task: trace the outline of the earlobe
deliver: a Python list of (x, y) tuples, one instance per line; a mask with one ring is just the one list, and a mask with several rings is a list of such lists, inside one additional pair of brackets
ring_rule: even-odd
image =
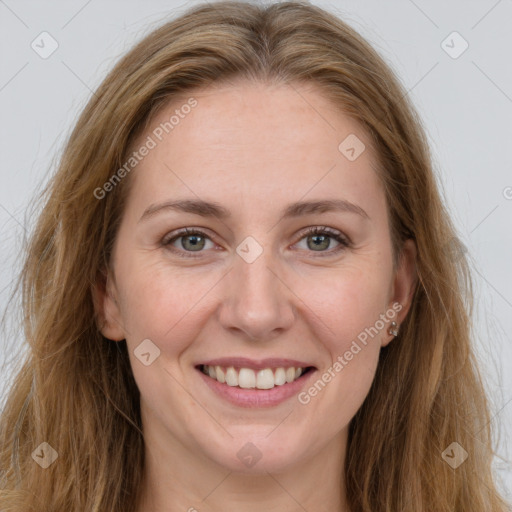
[(418, 278), (416, 261), (417, 255), (417, 249), (414, 239), (409, 239), (404, 242), (400, 255), (398, 268), (396, 269), (393, 282), (390, 305), (397, 314), (393, 321), (397, 323), (389, 329), (386, 338), (382, 346), (386, 345), (398, 335), (401, 325), (410, 309)]
[(125, 339), (125, 335), (115, 287), (112, 277), (108, 274), (102, 272), (98, 277), (92, 291), (94, 307), (97, 321), (98, 328), (105, 338), (115, 341), (120, 341)]

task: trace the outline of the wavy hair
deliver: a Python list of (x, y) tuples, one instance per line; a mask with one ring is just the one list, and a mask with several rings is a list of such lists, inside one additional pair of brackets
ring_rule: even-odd
[[(472, 287), (468, 261), (458, 245), (458, 239), (437, 184), (425, 133), (405, 90), (387, 64), (356, 31), (335, 16), (302, 0), (265, 5), (225, 1), (195, 7), (151, 32), (132, 48), (114, 67), (87, 103), (68, 139), (57, 170), (42, 194), (42, 209), (28, 245), (20, 283), (27, 353), (9, 389), (0, 420), (1, 509), (5, 512), (49, 511), (134, 512), (144, 468), (144, 444), (140, 413), (140, 396), (132, 374), (125, 342), (113, 343), (103, 337), (98, 328), (92, 289), (109, 264), (111, 250), (126, 199), (130, 177), (125, 178), (100, 200), (95, 194), (126, 161), (132, 142), (144, 131), (157, 112), (175, 96), (214, 83), (242, 79), (267, 83), (317, 84), (330, 100), (367, 130), (378, 155), (378, 171), (387, 199), (395, 261), (399, 259), (401, 244), (410, 237), (416, 242), (418, 279), (411, 307), (397, 339), (382, 350), (374, 382), (365, 401), (351, 422), (345, 465), (347, 497), (351, 512), (502, 512), (507, 508), (495, 486), (491, 468), (493, 455), (488, 405), (471, 343)], [(30, 456), (44, 440), (58, 452), (58, 461), (44, 470)], [(442, 459), (442, 452), (456, 440), (470, 455), (456, 471)]]

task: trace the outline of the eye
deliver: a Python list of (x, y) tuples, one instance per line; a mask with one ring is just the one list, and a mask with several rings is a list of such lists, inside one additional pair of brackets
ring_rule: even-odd
[[(327, 227), (321, 227), (317, 226), (317, 227), (310, 228), (304, 232), (300, 241), (306, 240), (307, 249), (313, 252), (327, 253), (329, 255), (340, 252), (350, 246), (350, 241), (339, 232)], [(328, 251), (326, 250), (330, 248), (333, 238), (339, 245), (332, 250)]]
[[(162, 241), (162, 245), (180, 256), (187, 257), (199, 257), (203, 249), (212, 249), (215, 245), (208, 235), (202, 230), (195, 228), (184, 228), (165, 237)], [(326, 255), (331, 255), (339, 252), (351, 246), (350, 241), (339, 232), (330, 228), (317, 226), (308, 229), (303, 233), (300, 242), (305, 239), (308, 252), (326, 253)], [(338, 246), (331, 250), (328, 250), (332, 244), (332, 240), (336, 241)], [(212, 245), (208, 248), (208, 242)]]
[(213, 243), (206, 233), (198, 229), (185, 228), (173, 234), (173, 236), (165, 237), (162, 241), (162, 245), (173, 252), (177, 253), (181, 256), (190, 257), (195, 257), (192, 253), (200, 253), (204, 248), (208, 249), (213, 247), (207, 247), (207, 242)]

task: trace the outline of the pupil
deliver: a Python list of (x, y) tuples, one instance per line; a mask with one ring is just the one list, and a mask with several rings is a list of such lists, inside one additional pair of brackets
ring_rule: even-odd
[[(192, 250), (194, 250), (201, 249), (204, 245), (204, 240), (205, 239), (201, 240), (203, 237), (196, 235), (188, 235), (182, 239), (182, 245), (184, 249), (188, 249), (192, 248)], [(191, 247), (187, 247), (186, 245), (187, 243), (191, 243)]]
[[(315, 235), (311, 237), (311, 238), (316, 241), (313, 242), (313, 246), (310, 246), (310, 248), (325, 248), (324, 249), (328, 248), (329, 244), (329, 237), (328, 237), (324, 235)], [(323, 247), (321, 247), (322, 242), (324, 242)], [(326, 242), (328, 243), (326, 244), (324, 243)], [(316, 242), (320, 241), (319, 242), (319, 243)]]

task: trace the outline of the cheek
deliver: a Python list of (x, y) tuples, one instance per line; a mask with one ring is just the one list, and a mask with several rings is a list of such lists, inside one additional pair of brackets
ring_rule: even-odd
[[(363, 339), (365, 330), (375, 325), (388, 306), (388, 297), (389, 277), (385, 272), (378, 273), (360, 266), (351, 268), (346, 267), (339, 271), (320, 278), (309, 275), (296, 282), (296, 293), (301, 297), (305, 297), (304, 301), (310, 311), (309, 316), (312, 320), (315, 315), (318, 319), (317, 325), (321, 328), (320, 332), (324, 333), (320, 339), (327, 345), (332, 356), (339, 355), (350, 349), (351, 341), (356, 339), (360, 334)], [(379, 323), (380, 328), (378, 336), (386, 335)]]
[[(209, 307), (209, 292), (218, 279), (211, 272), (197, 275), (197, 271), (188, 275), (186, 269), (174, 270), (163, 262), (149, 263), (139, 260), (123, 267), (124, 287), (121, 291), (122, 297), (122, 315), (126, 325), (127, 334), (126, 338), (133, 374), (147, 407), (157, 416), (161, 415), (165, 417), (164, 423), (177, 431), (182, 430), (187, 422), (179, 414), (175, 417), (168, 411), (196, 411), (197, 405), (183, 387), (181, 370), (179, 366), (181, 356), (199, 335), (208, 316), (205, 309)], [(157, 348), (146, 342), (144, 353), (150, 352), (151, 363), (147, 366), (138, 358), (143, 340), (150, 340)], [(168, 408), (162, 409), (162, 403), (168, 404)], [(153, 361), (153, 352), (158, 355)]]
[(197, 269), (171, 269), (165, 262), (147, 263), (142, 260), (126, 266), (123, 270), (124, 278), (124, 288), (120, 291), (123, 298), (121, 306), (127, 334), (127, 342), (133, 348), (143, 340), (149, 338), (165, 353), (180, 353), (200, 330), (209, 304), (209, 292), (214, 287), (220, 276), (211, 271), (198, 272)]
[(394, 317), (393, 311), (388, 312), (388, 283), (387, 274), (371, 272), (353, 268), (341, 273), (337, 279), (329, 279), (329, 283), (316, 280), (309, 280), (308, 296), (308, 305), (322, 321), (317, 323), (323, 325), (323, 335), (315, 334), (330, 358), (325, 367), (321, 369), (312, 384), (298, 400), (303, 404), (308, 404), (317, 410), (318, 417), (329, 417), (333, 430), (347, 424), (362, 404), (373, 381), (378, 362), (382, 340), (387, 337), (387, 330), (391, 321)]

